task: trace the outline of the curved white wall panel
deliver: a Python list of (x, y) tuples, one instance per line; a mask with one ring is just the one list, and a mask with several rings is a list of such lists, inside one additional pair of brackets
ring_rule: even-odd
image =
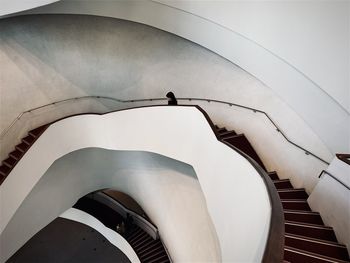
[(60, 217), (78, 222), (89, 226), (97, 231), (101, 234), (112, 244), (121, 250), (128, 258), (131, 262), (140, 263), (140, 261), (135, 252), (128, 242), (118, 233), (108, 228), (102, 224), (99, 220), (92, 216), (80, 210), (73, 208), (71, 208), (66, 211), (60, 215)]
[(50, 4), (60, 0), (0, 0), (0, 17), (3, 16), (14, 13), (22, 11), (29, 9), (35, 8), (39, 6)]
[(174, 262), (221, 262), (221, 255), (219, 241), (212, 221), (208, 211), (205, 198), (193, 168), (189, 165), (154, 153), (134, 151), (119, 151), (96, 148), (85, 148), (66, 155), (58, 160), (46, 171), (18, 209), (0, 236), (1, 256), (0, 262), (4, 261), (35, 234), (62, 213), (73, 206), (79, 198), (93, 191), (110, 188), (126, 193), (139, 203), (147, 215), (157, 227), (161, 238), (168, 250)]
[[(115, 17), (142, 23), (168, 31), (193, 41), (209, 49), (230, 60), (258, 78), (271, 88), (295, 110), (313, 129), (334, 152), (348, 151), (350, 146), (348, 142), (350, 133), (349, 122), (349, 48), (349, 2), (309, 3), (304, 4), (299, 2), (279, 3), (258, 3), (200, 2), (196, 3), (172, 1), (81, 1), (63, 1), (35, 10), (29, 13), (57, 13), (86, 14)], [(251, 25), (254, 18), (262, 21), (255, 22)], [(320, 21), (328, 24), (323, 27)], [(293, 14), (298, 15), (296, 20)], [(249, 17), (250, 13), (255, 18)]]
[[(268, 234), (271, 212), (269, 198), (262, 178), (244, 157), (218, 141), (203, 114), (194, 107), (153, 107), (133, 109), (107, 114), (102, 116), (86, 115), (68, 118), (51, 125), (29, 150), (12, 171), (8, 177), (0, 187), (1, 202), (6, 199), (6, 206), (1, 205), (1, 233), (29, 193), (54, 161), (70, 152), (89, 147), (119, 150), (154, 152), (193, 165), (205, 197), (209, 213), (213, 221), (220, 244), (222, 261), (239, 262), (253, 262), (260, 261), (264, 252), (266, 240)], [(107, 177), (96, 177), (95, 184), (100, 185), (108, 185), (112, 179)], [(98, 180), (107, 180), (102, 183)]]

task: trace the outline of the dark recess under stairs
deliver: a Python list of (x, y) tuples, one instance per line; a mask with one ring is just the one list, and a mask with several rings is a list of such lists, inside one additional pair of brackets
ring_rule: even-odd
[[(350, 262), (348, 252), (346, 246), (338, 243), (332, 227), (325, 226), (319, 213), (311, 211), (307, 201), (308, 195), (304, 189), (294, 189), (289, 179), (280, 179), (276, 172), (268, 172), (269, 176), (274, 183), (279, 195), (283, 207), (285, 219), (285, 241), (284, 258), (285, 262), (310, 263), (341, 262)], [(238, 135), (233, 131), (229, 131), (225, 128), (220, 128), (216, 126), (217, 131), (221, 139), (226, 142), (239, 149), (251, 157), (266, 171), (266, 169), (258, 155), (243, 133)]]

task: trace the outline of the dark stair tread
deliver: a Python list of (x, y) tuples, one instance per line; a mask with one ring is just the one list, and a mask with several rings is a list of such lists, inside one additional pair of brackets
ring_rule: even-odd
[(148, 261), (148, 263), (157, 263), (162, 262), (166, 259), (168, 259), (168, 255), (166, 253), (162, 255), (155, 258), (155, 259)]
[(309, 223), (313, 224), (324, 225), (323, 221), (319, 213), (311, 211), (307, 211), (295, 210), (284, 209), (284, 214), (285, 220), (289, 221), (298, 222)]
[(30, 135), (28, 135), (21, 140), (29, 145), (31, 145), (35, 142), (36, 138), (36, 137), (33, 136), (29, 134)]
[(315, 253), (287, 246), (285, 246), (284, 249), (285, 251), (284, 255), (284, 259), (289, 261), (293, 263), (293, 262), (300, 263), (298, 262), (318, 263), (345, 263), (350, 261), (343, 261), (338, 259), (325, 256)]
[(40, 136), (49, 126), (50, 125), (43, 125), (28, 132), (28, 134), (33, 136), (36, 137)]
[(297, 222), (287, 221), (285, 221), (285, 233), (293, 234), (323, 240), (329, 240), (327, 241), (337, 242), (337, 241), (336, 237), (332, 228), (330, 227), (319, 225), (309, 224)]
[(322, 255), (343, 260), (348, 260), (349, 257), (346, 246), (340, 244), (335, 242), (317, 239), (303, 236), (286, 233), (285, 236), (285, 245), (291, 247), (301, 249)]
[(276, 171), (271, 171), (273, 172), (268, 172), (268, 174), (272, 181), (273, 180), (279, 180), (279, 179), (278, 175)]
[(273, 182), (275, 186), (278, 189), (276, 190), (283, 189), (288, 189), (293, 188), (293, 187), (289, 179), (283, 179), (281, 180), (273, 180)]
[(19, 151), (26, 152), (29, 148), (30, 146), (24, 142), (23, 142), (19, 144), (15, 147), (15, 148), (19, 150)]
[(15, 167), (14, 166), (17, 162), (17, 160), (11, 156), (8, 157), (8, 158), (3, 161), (3, 165), (4, 164), (10, 167), (11, 168)]
[(152, 243), (151, 242), (147, 248), (139, 249), (138, 254), (139, 252), (140, 256), (144, 256), (147, 255), (153, 251), (157, 250), (161, 246), (161, 242), (160, 244), (159, 240), (154, 240)]
[(140, 252), (139, 253), (140, 257), (145, 257), (160, 249), (162, 249), (162, 245), (161, 242), (157, 242), (151, 245), (150, 246), (147, 250)]
[(306, 192), (304, 188), (300, 188), (296, 189), (278, 189), (277, 191), (281, 199), (305, 199), (305, 201), (308, 197), (308, 195)]
[(306, 200), (300, 200), (288, 199), (286, 200), (281, 200), (282, 205), (283, 209), (295, 210), (310, 211), (311, 211), (311, 209), (308, 204)]
[(136, 251), (141, 254), (143, 252), (147, 250), (152, 246), (155, 244), (159, 243), (158, 242), (157, 240), (153, 240), (149, 241), (149, 240), (146, 242), (133, 247), (135, 251)]
[(320, 243), (328, 245), (333, 246), (344, 248), (346, 249), (346, 246), (337, 242), (324, 240), (318, 239), (316, 238), (306, 237), (302, 235), (292, 234), (290, 233), (286, 233), (285, 236), (287, 236), (291, 238), (299, 239), (303, 239), (307, 241), (313, 242)]
[(0, 166), (0, 174), (1, 174), (6, 177), (8, 174), (8, 173), (13, 169), (8, 166), (4, 164)]
[(1, 173), (0, 176), (0, 186), (2, 184), (6, 177), (7, 176), (2, 175)]
[(256, 161), (266, 172), (266, 169), (263, 163), (250, 143), (244, 134), (239, 134), (234, 136), (225, 138), (222, 140), (230, 144), (239, 149), (246, 154)]
[(295, 225), (308, 227), (317, 228), (328, 230), (333, 230), (333, 228), (328, 226), (317, 224), (307, 223), (303, 222), (299, 222), (295, 221), (285, 220), (285, 224), (293, 224)]
[(166, 251), (165, 253), (164, 249), (160, 248), (161, 249), (157, 250), (150, 254), (141, 258), (141, 261), (145, 261), (149, 262), (153, 260), (162, 256), (164, 256), (164, 253), (167, 257)]
[(235, 131), (231, 130), (232, 131), (228, 131), (222, 132), (220, 134), (220, 138), (224, 139), (230, 137), (237, 135)]
[(220, 134), (228, 131), (227, 130), (225, 127), (221, 127), (223, 128), (217, 128), (217, 132)]
[(16, 159), (18, 160), (23, 156), (23, 152), (20, 151), (16, 149), (16, 150), (13, 151), (8, 155), (11, 156)]

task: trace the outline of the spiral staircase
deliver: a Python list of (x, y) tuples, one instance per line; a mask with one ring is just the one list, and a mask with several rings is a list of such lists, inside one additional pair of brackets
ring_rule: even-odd
[[(276, 172), (267, 172), (277, 190), (283, 208), (285, 222), (284, 249), (284, 262), (308, 262), (312, 263), (325, 262), (350, 262), (349, 256), (346, 246), (338, 243), (336, 237), (332, 228), (324, 225), (323, 221), (319, 213), (311, 211), (307, 201), (308, 195), (304, 189), (294, 188), (289, 179), (280, 179)], [(135, 250), (142, 262), (170, 262), (160, 242), (151, 238), (141, 229), (135, 226), (125, 237)], [(11, 171), (28, 150), (46, 129), (50, 125), (44, 125), (29, 132), (1, 164), (0, 169), (0, 185), (4, 181)], [(265, 166), (244, 134), (238, 134), (234, 131), (221, 127), (216, 126), (216, 130), (222, 142), (229, 144), (253, 158), (265, 171)]]

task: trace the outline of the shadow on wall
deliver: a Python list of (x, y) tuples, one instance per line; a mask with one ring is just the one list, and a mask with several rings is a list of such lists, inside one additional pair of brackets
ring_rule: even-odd
[[(1, 237), (2, 260), (11, 255), (37, 232), (74, 204), (79, 198), (89, 193), (100, 189), (111, 188), (124, 192), (132, 197), (142, 206), (149, 217), (157, 226), (165, 244), (174, 260), (185, 261), (220, 261), (220, 251), (217, 236), (206, 207), (206, 203), (194, 170), (191, 166), (183, 163), (157, 154), (145, 152), (117, 151), (112, 151), (94, 148), (88, 148), (71, 153), (61, 158), (54, 163), (36, 185), (17, 211), (5, 229)], [(196, 243), (196, 249), (192, 245)]]
[[(14, 100), (13, 96), (16, 95), (16, 102), (24, 106), (22, 111), (58, 99), (87, 95), (104, 95), (124, 99), (148, 97), (164, 97), (167, 91), (172, 90), (182, 96), (193, 96), (197, 95), (208, 96), (213, 95), (214, 86), (217, 99), (228, 99), (228, 89), (231, 98), (242, 98), (242, 92), (232, 87), (233, 83), (240, 84), (236, 87), (245, 88), (253, 83), (263, 86), (259, 81), (227, 60), (208, 50), (194, 43), (172, 34), (152, 27), (133, 22), (112, 18), (83, 15), (29, 15), (9, 18), (0, 20), (0, 24), (3, 29), (0, 35), (2, 43), (0, 47), (3, 55), (0, 59), (1, 64), (6, 65), (2, 89), (4, 105), (2, 106), (4, 115), (10, 114)], [(25, 100), (26, 96), (31, 97), (32, 101)]]

